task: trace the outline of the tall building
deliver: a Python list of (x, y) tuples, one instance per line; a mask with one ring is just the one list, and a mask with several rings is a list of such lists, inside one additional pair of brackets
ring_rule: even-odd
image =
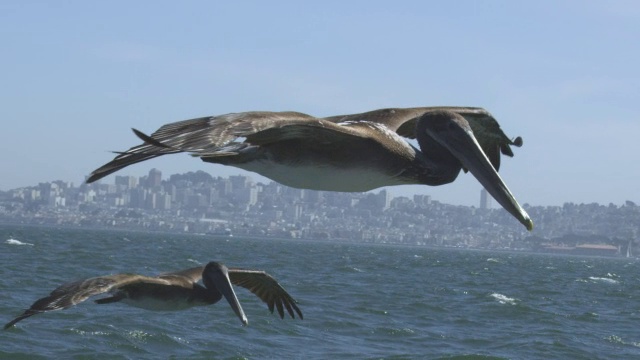
[(492, 198), (484, 188), (481, 190), (480, 199), (480, 209), (490, 209), (492, 205), (491, 202)]
[(228, 177), (232, 185), (232, 187), (233, 191), (242, 190), (248, 187), (253, 182), (251, 178), (247, 176), (241, 175), (233, 175)]
[(429, 195), (423, 195), (417, 194), (413, 196), (413, 199), (414, 203), (418, 206), (427, 206), (431, 204), (431, 196)]
[(161, 184), (162, 176), (162, 172), (159, 170), (154, 168), (149, 171), (148, 179), (147, 177), (147, 183), (148, 187), (153, 187), (162, 185)]
[(385, 189), (380, 191), (376, 195), (376, 206), (382, 210), (387, 210), (390, 206), (390, 205), (392, 198), (391, 194)]
[(238, 204), (252, 206), (258, 203), (258, 188), (255, 184), (251, 184), (243, 189), (234, 190), (234, 198)]
[(221, 179), (218, 184), (218, 188), (220, 196), (227, 196), (232, 193), (233, 188), (231, 180), (228, 178), (224, 178), (226, 179)]
[(171, 208), (172, 199), (170, 194), (164, 193), (160, 193), (162, 194), (158, 194), (158, 196), (156, 200), (156, 205), (157, 209), (162, 210), (170, 210)]
[(116, 175), (115, 178), (115, 184), (118, 185), (122, 186), (126, 188), (133, 188), (137, 186), (137, 178), (133, 176), (122, 176)]

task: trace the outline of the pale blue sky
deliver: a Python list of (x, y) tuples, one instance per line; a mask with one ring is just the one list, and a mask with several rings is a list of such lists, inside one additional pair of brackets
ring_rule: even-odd
[[(515, 149), (516, 157), (503, 160), (501, 174), (520, 202), (535, 205), (560, 205), (565, 202), (621, 204), (627, 199), (640, 203), (640, 117), (636, 108), (640, 102), (640, 2), (634, 1), (290, 1), (102, 1), (19, 1), (0, 1), (1, 67), (0, 86), (2, 128), (0, 146), (0, 191), (55, 180), (81, 182), (87, 174), (113, 157), (109, 150), (125, 150), (139, 141), (130, 131), (131, 126), (149, 133), (166, 123), (194, 117), (252, 110), (293, 110), (321, 116), (368, 111), (376, 108), (447, 105), (481, 106), (493, 113), (508, 136), (523, 136), (525, 146)], [(437, 187), (409, 186), (392, 188), (394, 195), (425, 193), (442, 202), (477, 206), (481, 185), (470, 175), (461, 174), (455, 184)], [(141, 176), (155, 166), (166, 175), (201, 169), (222, 177), (242, 172), (233, 168), (205, 164), (186, 155), (172, 155), (129, 167), (118, 174)]]

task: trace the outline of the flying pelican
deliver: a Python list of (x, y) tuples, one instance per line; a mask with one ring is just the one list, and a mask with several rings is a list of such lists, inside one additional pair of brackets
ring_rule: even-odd
[[(50, 295), (36, 301), (28, 310), (5, 325), (4, 330), (30, 316), (50, 311), (66, 309), (82, 302), (95, 295), (110, 292), (112, 296), (95, 300), (99, 305), (121, 301), (129, 305), (149, 310), (164, 311), (181, 310), (196, 306), (203, 306), (216, 303), (224, 296), (236, 314), (244, 325), (248, 324), (247, 318), (231, 285), (232, 283), (248, 289), (266, 303), (271, 313), (277, 308), (280, 317), (284, 319), (284, 307), (292, 318), (295, 318), (294, 310), (300, 319), (304, 317), (296, 304), (298, 304), (275, 279), (263, 271), (231, 268), (216, 262), (210, 262), (205, 266), (201, 266), (151, 277), (134, 274), (119, 274), (89, 278), (64, 284), (52, 291)], [(197, 284), (201, 278), (204, 286)]]
[[(119, 154), (110, 162), (92, 172), (86, 181), (90, 183), (129, 165), (166, 154), (186, 152), (207, 162), (228, 165), (255, 172), (287, 186), (306, 189), (351, 192), (362, 192), (385, 186), (408, 184), (442, 185), (454, 181), (461, 169), (470, 171), (496, 200), (529, 230), (533, 229), (533, 222), (497, 173), (500, 163), (500, 153), (513, 157), (510, 145), (522, 146), (522, 138), (510, 140), (490, 113), (481, 108), (463, 107), (423, 107), (383, 109), (357, 114), (318, 118), (298, 112), (247, 112), (197, 118), (164, 125), (150, 136), (135, 129), (132, 131), (145, 142)], [(403, 137), (417, 139), (420, 150), (411, 145)]]

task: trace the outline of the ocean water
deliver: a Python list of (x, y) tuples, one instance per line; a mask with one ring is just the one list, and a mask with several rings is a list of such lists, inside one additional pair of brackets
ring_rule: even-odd
[(150, 275), (186, 268), (214, 260), (233, 266), (265, 270), (277, 279), (299, 303), (305, 320), (278, 317), (269, 313), (265, 304), (242, 287), (236, 291), (249, 319), (249, 326), (243, 327), (226, 302), (179, 312), (153, 312), (117, 304), (97, 305), (90, 300), (67, 310), (46, 313), (28, 318), (0, 334), (0, 358), (15, 359), (61, 358), (72, 359), (410, 359), (640, 359), (640, 261), (633, 259), (559, 256), (516, 253), (433, 249), (422, 247), (392, 246), (282, 240), (218, 239), (204, 236), (36, 227), (0, 226), (0, 319), (4, 324), (62, 283), (82, 278), (121, 272), (132, 272)]

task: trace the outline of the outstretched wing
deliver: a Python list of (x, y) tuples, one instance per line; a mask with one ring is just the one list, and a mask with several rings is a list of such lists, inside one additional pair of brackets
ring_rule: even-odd
[(134, 129), (135, 134), (145, 142), (119, 154), (110, 162), (93, 171), (86, 181), (90, 183), (130, 165), (163, 155), (184, 152), (191, 152), (196, 153), (209, 152), (233, 142), (239, 137), (243, 137), (267, 129), (280, 126), (298, 120), (302, 122), (317, 119), (312, 116), (296, 112), (256, 112), (231, 113), (223, 115), (197, 118), (166, 124), (149, 136)]
[(299, 318), (303, 320), (303, 316), (297, 305), (297, 301), (291, 297), (283, 287), (272, 277), (264, 271), (249, 270), (243, 269), (229, 268), (229, 277), (232, 283), (238, 286), (241, 286), (249, 290), (267, 304), (271, 314), (276, 307), (280, 316), (284, 319), (284, 307), (291, 317), (295, 318), (294, 310), (297, 313)]
[(122, 274), (90, 278), (64, 284), (52, 291), (49, 296), (40, 299), (35, 302), (25, 312), (8, 323), (3, 327), (6, 329), (12, 326), (16, 323), (28, 317), (45, 312), (66, 309), (87, 300), (89, 297), (107, 292), (111, 290), (136, 281), (142, 281), (146, 279), (152, 279), (140, 275)]
[[(449, 110), (459, 113), (469, 122), (479, 143), (497, 171), (500, 164), (500, 153), (513, 157), (510, 145), (520, 146), (523, 141), (519, 137), (512, 141), (503, 133), (495, 119), (485, 109), (470, 107), (421, 107), (419, 108), (395, 108), (383, 109), (357, 114), (333, 116), (320, 119), (303, 113), (295, 112), (255, 112), (232, 113), (218, 116), (204, 117), (181, 121), (165, 125), (149, 136), (134, 129), (135, 134), (145, 142), (118, 154), (113, 160), (92, 172), (86, 181), (90, 183), (130, 165), (163, 155), (184, 152), (189, 152), (199, 156), (215, 156), (232, 154), (245, 146), (290, 138), (297, 135), (300, 131), (311, 132), (315, 135), (323, 131), (339, 135), (355, 135), (345, 127), (333, 125), (363, 121), (381, 124), (402, 136), (409, 138), (416, 138), (416, 120), (426, 112), (436, 110)], [(236, 140), (246, 138), (245, 142)]]

